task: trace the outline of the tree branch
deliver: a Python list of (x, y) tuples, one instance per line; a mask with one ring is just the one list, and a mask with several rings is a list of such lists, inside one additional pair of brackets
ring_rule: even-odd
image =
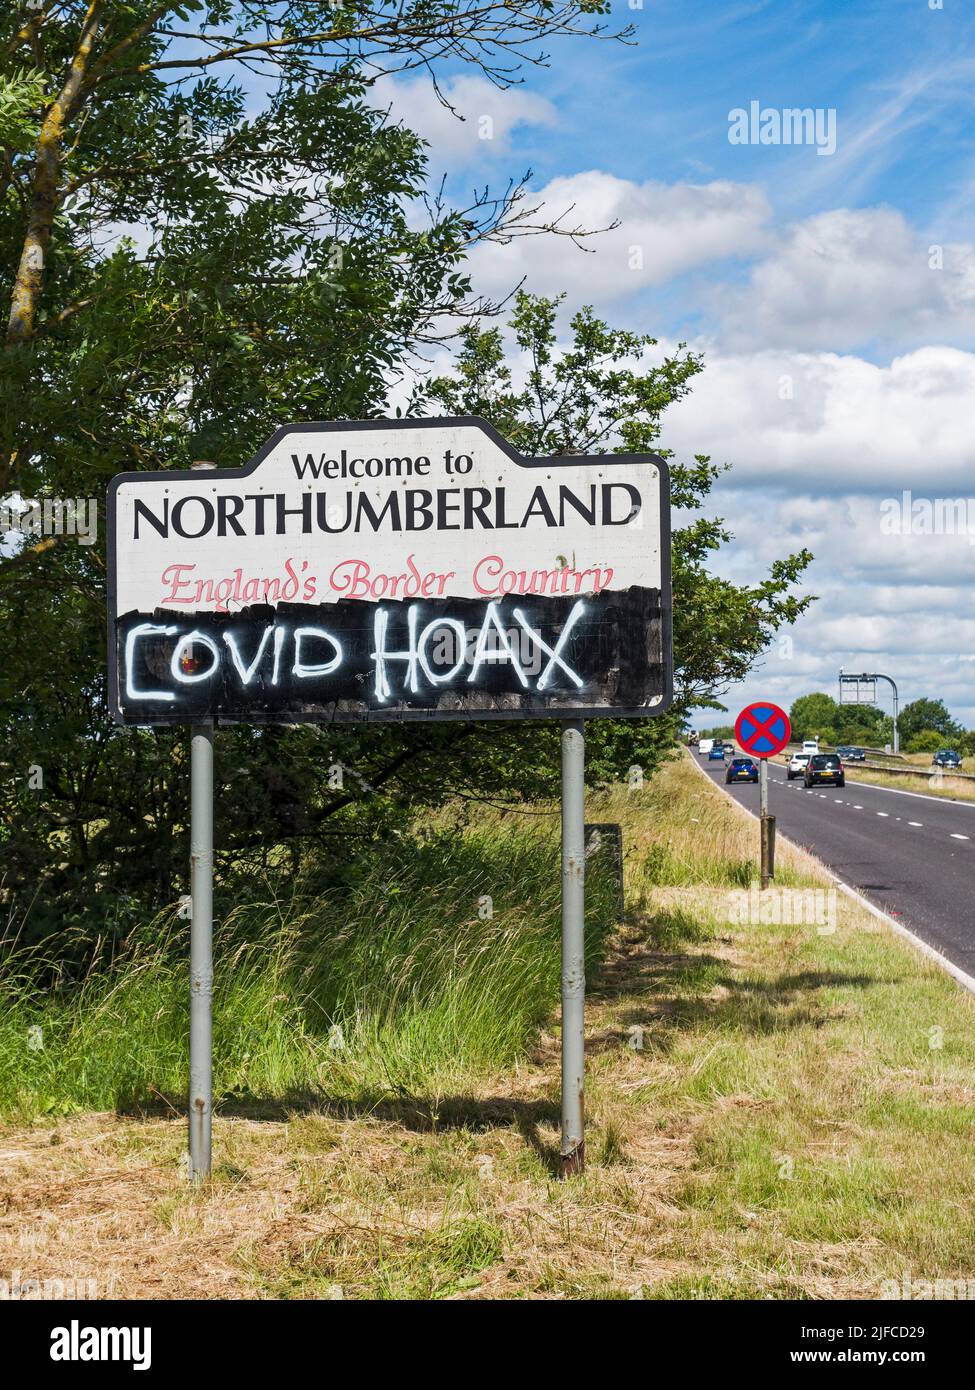
[[(35, 159), (33, 189), (28, 225), (13, 291), (6, 340), (7, 351), (26, 343), (33, 334), (37, 309), (44, 281), (44, 269), (57, 202), (57, 188), (64, 128), (78, 100), (101, 25), (101, 0), (91, 0), (67, 77), (61, 91), (46, 113), (38, 139)], [(7, 479), (0, 472), (0, 491), (5, 486)]]

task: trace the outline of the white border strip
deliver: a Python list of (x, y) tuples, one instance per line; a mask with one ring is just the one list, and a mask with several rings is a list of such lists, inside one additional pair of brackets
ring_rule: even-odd
[[(824, 872), (846, 896), (892, 928), (894, 932), (908, 941), (920, 954), (940, 967), (968, 991), (975, 995), (975, 979), (891, 916), (874, 905), (866, 896), (843, 880), (807, 849), (798, 845), (785, 835), (777, 831), (776, 836), (799, 852), (815, 859)], [(713, 781), (690, 753), (690, 759), (695, 769), (731, 803), (753, 819), (758, 820), (758, 816), (737, 800), (719, 783)]]

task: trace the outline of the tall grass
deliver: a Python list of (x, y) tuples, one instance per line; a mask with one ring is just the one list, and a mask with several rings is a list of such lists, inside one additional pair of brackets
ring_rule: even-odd
[[(560, 877), (557, 817), (485, 815), (474, 829), (444, 826), (380, 850), (354, 887), (313, 896), (300, 880), (287, 895), (241, 906), (227, 914), (216, 930), (214, 1002), (215, 1096), (282, 1099), (312, 1093), (343, 1097), (443, 1093), (512, 1062), (559, 1002)], [(135, 932), (111, 960), (96, 962), (81, 981), (51, 989), (52, 951), (15, 953), (4, 959), (0, 981), (0, 1112), (22, 1116), (142, 1105), (165, 1098), (182, 1106), (187, 1082), (188, 996), (188, 925), (168, 915)], [(589, 959), (596, 960), (614, 918), (615, 890), (598, 856), (590, 862), (586, 891)]]

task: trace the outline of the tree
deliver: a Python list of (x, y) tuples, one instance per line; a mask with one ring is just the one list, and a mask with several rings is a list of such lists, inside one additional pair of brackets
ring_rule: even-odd
[[(452, 797), (476, 805), (488, 799), (514, 808), (527, 799), (557, 793), (559, 726), (555, 720), (506, 725), (449, 724), (222, 730), (218, 759), (219, 863), (225, 884), (241, 873), (291, 871), (311, 855), (332, 878), (356, 875), (355, 846), (376, 835), (394, 835), (407, 817)], [(99, 671), (92, 665), (85, 711), (73, 707), (69, 682), (34, 690), (35, 719), (68, 719), (64, 735), (75, 740), (74, 753), (42, 802), (19, 792), (17, 854), (52, 876), (50, 840), (55, 825), (72, 853), (59, 856), (60, 913), (71, 903), (80, 920), (98, 921), (100, 885), (111, 882), (115, 912), (139, 914), (147, 903), (171, 899), (185, 862), (185, 743), (177, 737), (142, 732), (120, 739), (103, 724)], [(558, 302), (519, 294), (511, 321), (513, 339), (533, 364), (524, 390), (513, 385), (500, 328), (466, 327), (455, 370), (417, 391), (412, 408), (483, 414), (527, 453), (557, 452), (568, 445), (586, 452), (665, 449), (661, 439), (665, 407), (685, 394), (702, 361), (682, 346), (658, 367), (644, 365), (651, 338), (611, 329), (585, 308), (572, 317), (564, 346), (555, 331)], [(671, 750), (689, 708), (710, 702), (743, 676), (782, 624), (793, 621), (812, 600), (793, 591), (811, 557), (806, 551), (772, 563), (769, 574), (746, 587), (709, 574), (705, 563), (730, 536), (720, 519), (706, 513), (707, 496), (720, 470), (700, 455), (690, 464), (671, 458), (672, 502), (693, 515), (673, 536), (676, 696), (672, 711), (656, 719), (591, 721), (587, 772), (590, 782), (625, 782), (634, 764), (647, 776)], [(72, 640), (85, 652), (90, 637), (70, 604)], [(159, 749), (181, 760), (174, 776)]]
[[(703, 511), (712, 485), (723, 470), (700, 454), (690, 464), (676, 460), (662, 442), (665, 408), (687, 394), (704, 361), (682, 344), (657, 367), (645, 361), (657, 341), (650, 336), (613, 329), (584, 307), (570, 317), (566, 343), (560, 344), (556, 325), (561, 300), (518, 293), (510, 322), (511, 344), (529, 364), (524, 386), (515, 386), (501, 328), (465, 327), (454, 372), (429, 382), (426, 399), (447, 413), (484, 415), (526, 455), (656, 451), (670, 461), (672, 506), (692, 513), (692, 519), (673, 533), (675, 700), (670, 716), (642, 721), (592, 721), (589, 732), (589, 781), (618, 780), (629, 764), (638, 763), (648, 774), (669, 750), (690, 709), (697, 707), (723, 708), (718, 697), (743, 678), (781, 626), (793, 622), (813, 600), (793, 592), (812, 556), (805, 550), (772, 563), (768, 575), (752, 585), (739, 586), (709, 573), (705, 562), (732, 537), (721, 520)], [(540, 738), (537, 727), (522, 725), (518, 731), (532, 775), (520, 785), (556, 791), (555, 726), (548, 730), (543, 772), (538, 770)]]
[[(962, 734), (963, 730), (951, 717), (943, 701), (927, 698), (921, 698), (905, 705), (900, 711), (898, 717), (898, 730), (900, 742), (906, 745), (923, 731), (934, 731), (941, 737), (942, 741), (956, 739)], [(917, 751), (929, 751), (924, 748)]]
[[(0, 404), (0, 496), (14, 486), (24, 495), (96, 495), (118, 469), (178, 465), (201, 455), (227, 464), (245, 459), (286, 415), (365, 413), (383, 397), (387, 372), (408, 346), (435, 334), (444, 315), (483, 312), (458, 265), (478, 239), (539, 232), (519, 186), (495, 200), (486, 193), (465, 211), (449, 211), (434, 199), (426, 228), (406, 208), (422, 194), (422, 143), (363, 102), (377, 76), (453, 58), (473, 65), (502, 87), (515, 80), (520, 59), (538, 60), (536, 41), (570, 33), (600, 33), (597, 3), (548, 4), (541, 0), (489, 0), (477, 7), (417, 0), (341, 8), (326, 0), (88, 0), (36, 0), (10, 6), (0, 22), (0, 132), (5, 154), (0, 180), (0, 289), (9, 305)], [(54, 545), (41, 542), (3, 563), (0, 573), (48, 554)]]
[(913, 735), (906, 744), (906, 752), (911, 753), (933, 753), (944, 746), (944, 736), (935, 729), (925, 729)]
[(817, 737), (828, 743), (836, 743), (836, 727), (839, 717), (839, 708), (833, 698), (823, 692), (814, 692), (796, 699), (790, 709), (790, 720), (794, 737), (798, 740), (811, 739)]
[(857, 705), (838, 705), (836, 709), (835, 723), (837, 742), (844, 744), (865, 745), (876, 747), (882, 746), (890, 740), (889, 719), (879, 706)]
[[(538, 41), (561, 34), (600, 34), (600, 4), (489, 0), (477, 7), (414, 0), (349, 9), (316, 0), (85, 0), (8, 5), (0, 21), (0, 290), (8, 307), (0, 380), (0, 496), (103, 499), (106, 482), (119, 471), (186, 466), (196, 458), (239, 465), (285, 420), (383, 415), (390, 382), (417, 350), (495, 307), (473, 295), (463, 261), (477, 241), (543, 231), (519, 184), (455, 210), (427, 192), (423, 142), (367, 103), (378, 75), (448, 61), (468, 63), (502, 87), (516, 80), (520, 61), (539, 61)], [(34, 925), (96, 922), (172, 899), (184, 878), (186, 801), (183, 735), (119, 732), (105, 719), (104, 538), (87, 548), (49, 535), (28, 538), (0, 557), (0, 618), (9, 637), (0, 673), (0, 900), (16, 911), (31, 902)], [(438, 763), (439, 731), (352, 732), (324, 737), (240, 729), (224, 734), (226, 807), (235, 829), (223, 862), (261, 868), (285, 846), (290, 854), (348, 816), (365, 835), (409, 812), (410, 795), (399, 802), (401, 772), (422, 797)], [(342, 790), (328, 785), (329, 759), (357, 768)], [(585, 234), (559, 218), (553, 234)]]

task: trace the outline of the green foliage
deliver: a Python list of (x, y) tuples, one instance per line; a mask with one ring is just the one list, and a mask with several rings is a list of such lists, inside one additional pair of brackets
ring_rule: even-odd
[[(649, 366), (650, 337), (613, 329), (582, 308), (559, 339), (557, 301), (519, 295), (510, 334), (532, 365), (526, 389), (516, 389), (505, 364), (503, 329), (486, 326), (471, 293), (463, 255), (480, 240), (517, 232), (518, 192), (456, 211), (427, 196), (424, 143), (367, 102), (376, 71), (437, 58), (443, 41), (507, 83), (490, 54), (514, 55), (546, 32), (584, 32), (592, 4), (553, 10), (520, 0), (480, 9), (412, 0), (384, 16), (365, 68), (349, 35), (355, 16), (316, 0), (291, 8), (288, 20), (234, 0), (185, 8), (208, 41), (191, 54), (167, 32), (176, 11), (140, 1), (103, 7), (85, 81), (65, 107), (51, 105), (79, 51), (83, 14), (76, 6), (37, 16), (49, 86), (22, 70), (33, 49), (14, 10), (0, 18), (0, 68), (12, 124), (6, 176), (0, 171), (0, 292), (15, 304), (0, 376), (0, 493), (102, 500), (116, 472), (186, 466), (198, 458), (239, 465), (284, 421), (383, 416), (391, 381), (408, 372), (416, 348), (470, 319), (453, 371), (415, 392), (411, 408), (481, 413), (527, 452), (660, 449), (665, 408), (686, 394), (703, 363), (684, 348)], [(117, 941), (186, 889), (188, 785), (185, 732), (117, 730), (107, 719), (105, 693), (105, 527), (90, 548), (66, 541), (0, 558), (0, 620), (11, 637), (0, 672), (0, 906), (28, 942), (69, 928), (68, 965), (104, 937)], [(558, 788), (558, 726), (533, 724), (221, 729), (217, 745), (217, 870), (227, 894), (259, 875), (291, 878), (314, 851), (335, 886), (355, 876), (358, 855), (402, 833), (412, 817), (452, 799), (517, 805)], [(591, 724), (587, 773), (592, 784), (623, 781), (634, 764), (648, 777), (673, 747), (687, 708), (714, 701), (809, 603), (794, 592), (809, 558), (806, 552), (775, 562), (766, 576), (745, 587), (714, 576), (706, 567), (730, 535), (705, 507), (719, 468), (703, 458), (672, 460), (672, 501), (682, 514), (673, 549), (678, 697), (672, 714), (654, 720)], [(51, 216), (40, 272), (27, 284), (21, 271), (32, 189)], [(45, 163), (12, 130), (57, 115), (58, 160)], [(222, 63), (201, 67), (200, 53), (227, 53)], [(238, 42), (252, 45), (245, 67), (232, 54)]]
[[(611, 328), (585, 306), (570, 317), (566, 343), (558, 340), (558, 310), (564, 296), (554, 299), (523, 293), (516, 294), (509, 345), (501, 329), (470, 326), (464, 333), (454, 372), (429, 383), (428, 400), (449, 413), (483, 414), (528, 455), (656, 451), (670, 463), (672, 507), (689, 518), (673, 532), (674, 641), (677, 695), (675, 715), (682, 718), (691, 707), (719, 707), (717, 696), (745, 675), (781, 626), (791, 624), (812, 603), (812, 596), (797, 596), (795, 588), (813, 556), (805, 550), (772, 563), (766, 576), (753, 585), (737, 585), (711, 574), (705, 565), (732, 537), (720, 518), (704, 514), (711, 487), (724, 470), (702, 454), (689, 463), (675, 459), (663, 440), (665, 409), (688, 394), (695, 376), (704, 369), (703, 359), (680, 344), (675, 353), (652, 366), (653, 337)], [(524, 388), (515, 387), (506, 346), (517, 349), (529, 365)]]
[(818, 737), (825, 743), (835, 745), (865, 745), (871, 747), (882, 747), (891, 737), (891, 721), (878, 706), (841, 705), (830, 696), (822, 692), (815, 692), (798, 698), (789, 709), (794, 738), (798, 740)]
[[(215, 1013), (216, 1095), (226, 1099), (324, 1093), (331, 1096), (433, 1091), (510, 1064), (558, 1001), (560, 909), (558, 818), (555, 813), (528, 818), (487, 815), (477, 827), (445, 826), (420, 838), (393, 839), (343, 885), (330, 884), (329, 866), (311, 860), (289, 895), (225, 911), (216, 946)], [(179, 1106), (186, 1089), (186, 925), (170, 916), (137, 929), (87, 970), (64, 965), (78, 954), (69, 939), (53, 938), (41, 949), (8, 953), (0, 979), (0, 1112), (27, 1115), (154, 1104), (162, 1093)], [(587, 956), (595, 965), (615, 916), (617, 889), (598, 854), (587, 865)]]
[(925, 729), (913, 735), (907, 743), (905, 751), (909, 753), (933, 753), (945, 746), (945, 737), (935, 729)]
[[(943, 701), (939, 699), (920, 698), (907, 704), (899, 711), (898, 728), (901, 742), (905, 744), (913, 741), (926, 731), (934, 731), (941, 740), (937, 747), (958, 738), (963, 731), (961, 726), (952, 719)], [(930, 751), (926, 746), (915, 751)]]
[(839, 712), (836, 702), (829, 696), (824, 693), (816, 692), (796, 699), (790, 709), (790, 719), (794, 738), (798, 740), (819, 737), (828, 742), (834, 742), (834, 728)]
[[(15, 774), (10, 791), (8, 887), (17, 906), (32, 903), (29, 936), (43, 936), (62, 916), (123, 936), (133, 914), (173, 901), (185, 879), (188, 781), (184, 732), (114, 731), (104, 718), (101, 613), (72, 592), (56, 594), (37, 619), (46, 637), (9, 671), (8, 721)], [(255, 873), (296, 873), (308, 849), (345, 843), (332, 877), (341, 882), (352, 853), (400, 830), (419, 807), (435, 807), (450, 799), (513, 804), (558, 793), (559, 726), (553, 721), (493, 726), (453, 724), (227, 729), (218, 738), (218, 872), (228, 886), (243, 883)], [(511, 392), (501, 329), (469, 329), (464, 338), (456, 375), (431, 382), (427, 401), (458, 413), (485, 413), (529, 453), (551, 448), (573, 433), (585, 452), (607, 448), (648, 449), (658, 444), (663, 406), (680, 395), (701, 364), (683, 350), (656, 369), (628, 365), (651, 340), (609, 329), (585, 309), (572, 319), (568, 347), (557, 342), (553, 302), (519, 295), (511, 323), (515, 341), (539, 364), (528, 391)], [(763, 581), (743, 588), (709, 574), (705, 563), (728, 536), (721, 522), (703, 511), (717, 470), (703, 457), (689, 467), (671, 458), (673, 502), (691, 519), (673, 532), (676, 700), (669, 715), (643, 721), (590, 721), (586, 771), (590, 786), (624, 782), (634, 765), (648, 778), (674, 746), (687, 711), (742, 675), (782, 623), (791, 621), (810, 601), (790, 592), (810, 557), (804, 553), (776, 563)], [(11, 593), (24, 625), (37, 610), (31, 594)], [(49, 679), (49, 644), (74, 679)], [(30, 790), (26, 769), (39, 763), (44, 768), (44, 788)]]
[(16, 68), (7, 72), (0, 71), (0, 146), (19, 153), (27, 151), (36, 140), (39, 126), (39, 112), (45, 103), (48, 81), (45, 74), (35, 69)]

